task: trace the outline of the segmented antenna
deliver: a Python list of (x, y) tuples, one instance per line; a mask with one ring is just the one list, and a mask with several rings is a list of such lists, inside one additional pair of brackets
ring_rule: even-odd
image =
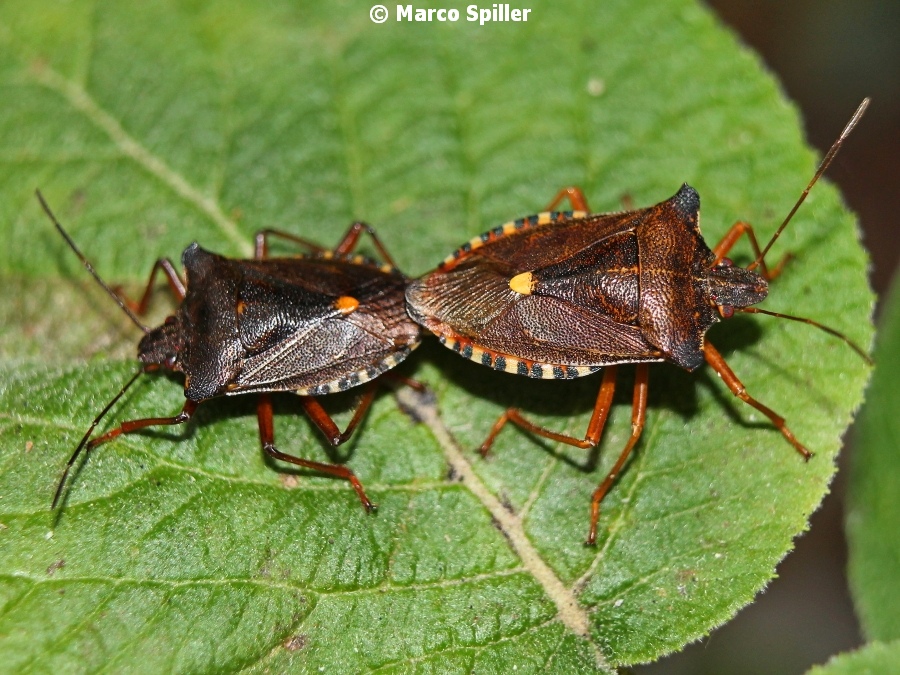
[[(813, 177), (785, 219), (756, 259), (747, 269), (751, 271), (762, 263), (766, 255), (806, 198), (814, 184), (819, 180), (834, 158), (844, 141), (857, 124), (870, 103), (868, 96), (861, 103), (839, 136), (820, 163)], [(753, 307), (735, 308), (739, 312), (748, 313), (763, 314), (775, 317), (805, 323), (818, 328), (842, 340), (866, 361), (869, 365), (873, 365), (873, 361), (865, 351), (841, 332), (808, 318), (769, 311)]]
[(847, 137), (857, 124), (866, 110), (870, 102), (870, 98), (866, 97), (861, 103), (837, 139), (833, 144), (819, 165), (813, 177), (783, 222), (773, 235), (758, 257), (747, 269), (752, 270), (761, 264), (770, 249), (805, 200), (814, 184), (819, 180), (832, 161)]
[(95, 418), (73, 453), (68, 462), (56, 489), (51, 507), (51, 509), (55, 509), (59, 501), (67, 478), (72, 467), (83, 449), (87, 444), (94, 430), (109, 411), (132, 385), (144, 371), (143, 368), (136, 372)]
[(856, 352), (870, 365), (874, 365), (874, 362), (868, 354), (860, 347), (842, 333), (819, 322), (808, 318), (769, 311), (754, 307), (735, 308), (733, 311), (746, 313), (761, 314), (804, 323), (818, 328), (829, 334), (834, 336), (842, 340)]
[(150, 332), (150, 328), (145, 325), (139, 320), (137, 316), (121, 297), (112, 290), (102, 279), (91, 264), (79, 249), (69, 235), (61, 225), (53, 213), (39, 190), (36, 190), (35, 193), (43, 209), (69, 246), (81, 261), (84, 266), (93, 277), (106, 292), (119, 306), (136, 326), (142, 330), (145, 334)]

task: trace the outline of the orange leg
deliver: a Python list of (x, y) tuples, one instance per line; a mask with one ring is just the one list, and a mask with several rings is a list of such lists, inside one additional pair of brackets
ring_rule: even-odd
[(361, 222), (354, 222), (350, 227), (341, 241), (337, 245), (334, 250), (337, 254), (349, 254), (356, 246), (359, 238), (363, 232), (368, 233), (383, 260), (393, 267), (396, 267), (396, 265), (372, 227), (365, 223)]
[(488, 436), (481, 446), (479, 451), (483, 457), (487, 456), (496, 438), (507, 422), (512, 422), (521, 428), (536, 435), (584, 449), (594, 447), (598, 443), (607, 419), (610, 410), (615, 389), (616, 366), (610, 366), (604, 369), (603, 377), (594, 408), (586, 433), (583, 439), (552, 431), (538, 425), (524, 418), (518, 410), (514, 408), (507, 409), (494, 424)]
[(70, 458), (58, 484), (52, 505), (54, 509), (60, 498), (67, 476), (83, 448), (86, 455), (99, 446), (114, 439), (123, 434), (131, 433), (152, 426), (177, 425), (189, 421), (200, 402), (187, 399), (180, 414), (173, 417), (139, 419), (122, 422), (120, 426), (100, 436), (89, 441), (90, 435), (99, 422), (125, 392), (144, 371), (140, 370), (132, 377), (120, 391), (107, 405), (95, 419)]
[(269, 237), (276, 237), (303, 246), (313, 253), (324, 253), (327, 249), (306, 239), (280, 230), (266, 228), (255, 233), (255, 252), (254, 257), (257, 259), (265, 259), (269, 257), (268, 253), (269, 249)]
[[(363, 232), (368, 233), (372, 239), (375, 246), (384, 261), (393, 267), (397, 267), (392, 258), (388, 253), (372, 227), (362, 222), (354, 222), (333, 250), (334, 253), (341, 255), (348, 255), (354, 250)], [(268, 258), (269, 237), (277, 237), (300, 245), (315, 253), (324, 253), (327, 249), (306, 239), (283, 231), (272, 229), (264, 229), (255, 234), (255, 258), (260, 259)]]
[(181, 413), (172, 417), (148, 418), (125, 421), (118, 427), (88, 442), (85, 450), (89, 451), (122, 435), (132, 433), (151, 426), (157, 426), (178, 425), (187, 422), (192, 416), (200, 401), (186, 400)]
[[(257, 409), (260, 438), (264, 452), (272, 458), (347, 480), (350, 482), (360, 499), (366, 511), (371, 512), (378, 508), (368, 498), (361, 483), (348, 467), (307, 460), (280, 452), (274, 445), (274, 429), (271, 399), (267, 393), (259, 396)], [(303, 397), (304, 409), (319, 429), (323, 431), (331, 444), (337, 445), (345, 441), (350, 436), (371, 403), (374, 393), (374, 388), (370, 388), (363, 398), (353, 418), (344, 433), (340, 433), (332, 419), (315, 399)]]
[(626, 461), (640, 437), (645, 423), (648, 390), (649, 370), (647, 364), (639, 364), (636, 368), (632, 413), (632, 433), (625, 447), (610, 472), (593, 493), (591, 501), (591, 513), (589, 534), (585, 544), (592, 546), (596, 544), (597, 526), (600, 514), (600, 503), (618, 477)]
[(581, 189), (577, 187), (572, 186), (561, 189), (554, 198), (544, 210), (547, 211), (553, 211), (563, 200), (568, 199), (571, 205), (573, 210), (580, 210), (590, 213), (585, 196)]
[[(712, 266), (718, 265), (740, 238), (746, 234), (750, 240), (756, 260), (760, 257), (761, 251), (752, 226), (748, 223), (740, 221), (733, 225), (719, 243), (712, 249), (716, 257)], [(764, 260), (760, 262), (761, 274), (767, 280), (771, 280), (779, 276), (785, 264), (791, 259), (792, 255), (788, 252), (778, 263), (775, 267), (770, 270)]]
[(366, 386), (352, 418), (345, 430), (341, 432), (330, 416), (321, 405), (315, 397), (301, 397), (301, 403), (310, 419), (323, 434), (332, 446), (339, 446), (348, 440), (368, 410), (374, 398), (376, 391), (374, 381)]
[(704, 353), (707, 363), (712, 367), (725, 383), (734, 395), (758, 410), (768, 417), (773, 424), (782, 434), (789, 443), (808, 461), (813, 454), (801, 444), (786, 425), (784, 419), (772, 410), (759, 402), (748, 394), (744, 386), (731, 369), (718, 351), (707, 341), (704, 345)]
[(149, 279), (140, 301), (136, 302), (124, 296), (118, 286), (114, 290), (137, 315), (142, 316), (146, 314), (154, 288), (155, 278), (160, 269), (165, 275), (172, 294), (180, 301), (184, 300), (186, 293), (186, 287), (175, 268), (170, 258), (158, 258), (151, 271)]
[(389, 371), (381, 375), (382, 379), (395, 381), (419, 392), (425, 392), (429, 390), (424, 384), (414, 379), (402, 375), (393, 371)]
[[(571, 186), (561, 189), (550, 203), (544, 210), (547, 211), (553, 211), (563, 200), (568, 199), (571, 205), (573, 210), (580, 210), (591, 214), (585, 195), (579, 187)], [(634, 203), (631, 195), (626, 193), (621, 196), (621, 202), (625, 211), (629, 211), (634, 210)]]

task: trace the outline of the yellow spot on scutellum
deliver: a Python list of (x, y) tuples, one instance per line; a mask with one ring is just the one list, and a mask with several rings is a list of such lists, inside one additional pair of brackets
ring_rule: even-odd
[(348, 315), (356, 310), (359, 306), (359, 302), (357, 299), (350, 296), (341, 296), (336, 300), (334, 305), (336, 309), (344, 315)]
[(530, 295), (534, 289), (535, 281), (531, 272), (525, 272), (517, 275), (510, 280), (509, 285), (511, 290), (522, 295)]

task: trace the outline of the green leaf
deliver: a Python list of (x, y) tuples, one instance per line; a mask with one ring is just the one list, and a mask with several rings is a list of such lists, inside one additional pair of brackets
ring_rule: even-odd
[(868, 644), (856, 651), (839, 655), (831, 659), (827, 664), (810, 669), (807, 675), (883, 675), (897, 672), (900, 661), (900, 640), (888, 643), (876, 642)]
[(900, 445), (900, 420), (897, 415), (900, 405), (897, 382), (900, 377), (900, 277), (896, 277), (890, 294), (883, 305), (880, 330), (875, 353), (876, 368), (869, 389), (868, 401), (861, 415), (853, 456), (847, 524), (847, 530), (850, 547), (849, 568), (851, 587), (864, 631), (869, 639), (885, 641), (900, 638), (900, 579), (896, 578), (900, 565), (900, 539), (897, 532), (897, 523), (900, 516), (900, 460), (896, 451)]
[[(429, 339), (401, 369), (437, 392), (437, 407), (401, 388), (396, 396), (416, 408), (424, 423), (417, 424), (385, 393), (351, 443), (335, 452), (325, 447), (291, 396), (276, 399), (276, 437), (281, 449), (322, 461), (346, 461), (381, 507), (368, 517), (346, 483), (305, 472), (279, 474), (260, 457), (253, 401), (240, 398), (205, 403), (189, 428), (133, 435), (104, 446), (73, 476), (63, 512), (50, 513), (49, 502), (65, 461), (92, 418), (133, 371), (134, 329), (92, 282), (54, 232), (31, 195), (38, 186), (104, 278), (137, 293), (156, 256), (176, 257), (192, 239), (229, 255), (247, 255), (255, 230), (275, 226), (331, 245), (354, 218), (372, 222), (403, 269), (423, 274), (465, 240), (506, 220), (539, 211), (561, 186), (579, 184), (596, 211), (619, 210), (624, 194), (640, 205), (658, 203), (687, 181), (702, 194), (704, 234), (713, 243), (739, 218), (752, 222), (765, 240), (815, 171), (814, 156), (803, 144), (795, 112), (752, 56), (693, 2), (540, 3), (525, 24), (411, 23), (372, 24), (367, 3), (68, 2), (0, 5), (0, 247), (9, 253), (0, 262), (0, 655), (10, 670), (307, 671), (606, 671), (677, 649), (727, 620), (765, 585), (827, 489), (843, 432), (860, 400), (868, 370), (848, 347), (809, 327), (762, 317), (738, 317), (709, 333), (751, 393), (780, 413), (817, 456), (805, 464), (766, 420), (732, 396), (706, 367), (691, 375), (669, 365), (653, 366), (647, 426), (637, 452), (603, 505), (599, 546), (584, 548), (590, 493), (608, 470), (630, 431), (630, 376), (625, 375), (599, 452), (587, 453), (505, 429), (487, 461), (473, 453), (503, 408), (513, 404), (549, 427), (582, 435), (600, 381), (546, 382), (499, 374), (461, 359)], [(867, 346), (872, 302), (854, 222), (833, 188), (821, 183), (789, 227), (773, 254), (795, 253), (764, 307), (820, 319)], [(175, 413), (183, 403), (178, 384), (168, 377), (145, 377), (104, 422)], [(353, 397), (327, 397), (329, 410), (348, 408)], [(733, 255), (746, 265), (753, 255), (743, 241)]]

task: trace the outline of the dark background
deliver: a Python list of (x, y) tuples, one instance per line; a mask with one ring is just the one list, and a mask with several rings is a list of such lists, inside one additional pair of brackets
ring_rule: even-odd
[[(895, 216), (900, 210), (900, 42), (900, 3), (896, 0), (707, 0), (708, 4), (754, 49), (781, 81), (786, 94), (800, 106), (810, 143), (824, 154), (864, 96), (872, 97), (871, 107), (827, 173), (828, 178), (839, 185), (850, 208), (857, 213), (872, 260), (870, 280), (879, 297), (887, 290), (900, 258), (900, 233)], [(854, 649), (864, 642), (849, 593), (846, 577), (847, 550), (843, 532), (843, 513), (848, 459), (852, 450), (852, 428), (832, 491), (812, 519), (810, 531), (796, 541), (796, 549), (779, 565), (777, 578), (754, 604), (741, 611), (735, 620), (683, 652), (648, 667), (635, 669), (642, 675), (728, 673), (801, 673), (839, 652)]]

